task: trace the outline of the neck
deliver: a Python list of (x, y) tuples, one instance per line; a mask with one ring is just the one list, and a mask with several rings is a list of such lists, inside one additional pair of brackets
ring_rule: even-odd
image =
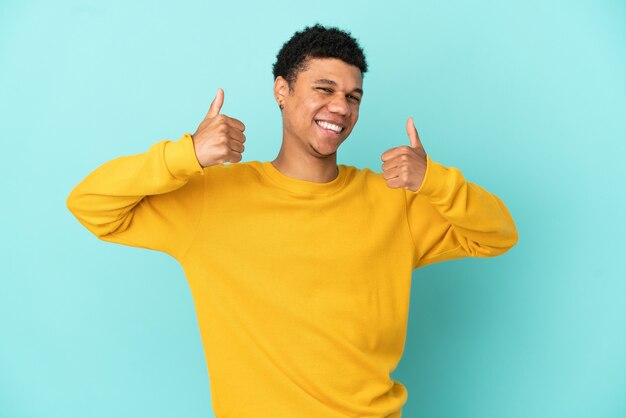
[(336, 152), (326, 156), (322, 155), (316, 156), (316, 152), (313, 148), (307, 152), (295, 147), (290, 147), (284, 139), (278, 155), (272, 162), (273, 166), (286, 176), (296, 179), (319, 183), (327, 183), (338, 177), (338, 169), (336, 161)]

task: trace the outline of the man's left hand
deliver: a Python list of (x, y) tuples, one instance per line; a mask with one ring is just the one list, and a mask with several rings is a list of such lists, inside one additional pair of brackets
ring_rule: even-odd
[(410, 140), (411, 146), (404, 145), (390, 149), (381, 154), (383, 175), (389, 188), (404, 188), (416, 192), (420, 187), (425, 176), (427, 165), (426, 153), (423, 147), (414, 124), (413, 118), (409, 117), (406, 123), (406, 130)]

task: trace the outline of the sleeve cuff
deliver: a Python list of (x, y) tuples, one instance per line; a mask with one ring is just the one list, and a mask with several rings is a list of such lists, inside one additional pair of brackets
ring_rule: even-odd
[(446, 190), (451, 185), (448, 183), (457, 181), (459, 180), (450, 175), (449, 169), (443, 165), (437, 162), (432, 160), (428, 154), (426, 154), (427, 163), (427, 167), (424, 178), (420, 187), (417, 191), (410, 193), (423, 195), (431, 197), (436, 197)]
[(173, 176), (177, 178), (185, 178), (195, 174), (204, 174), (203, 168), (198, 161), (195, 152), (191, 135), (192, 134), (186, 133), (177, 141), (170, 141), (166, 143), (164, 151), (164, 158), (168, 169)]

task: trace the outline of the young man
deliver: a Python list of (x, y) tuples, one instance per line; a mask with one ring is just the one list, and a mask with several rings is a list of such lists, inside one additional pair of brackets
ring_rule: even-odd
[(280, 50), (274, 68), (274, 93), (283, 117), (283, 143), (276, 160), (241, 162), (245, 139), (243, 122), (219, 113), (225, 96), (220, 88), (206, 116), (193, 135), (186, 133), (177, 141), (158, 141), (145, 153), (113, 159), (92, 172), (71, 192), (66, 204), (82, 224), (102, 240), (167, 252), (181, 263), (192, 292), (208, 366), (214, 413), (221, 418), (282, 418), (399, 417), (408, 394), (405, 386), (389, 377), (401, 359), (406, 335), (412, 270), (428, 264), (467, 256), (486, 257), (503, 254), (517, 242), (517, 230), (507, 209), (498, 197), (465, 180), (459, 169), (444, 167), (426, 155), (411, 118), (406, 127), (410, 143), (383, 152), (382, 174), (336, 163), (337, 150), (356, 124), (363, 93), (362, 78), (367, 69), (364, 53), (349, 33), (317, 25), (296, 33)]

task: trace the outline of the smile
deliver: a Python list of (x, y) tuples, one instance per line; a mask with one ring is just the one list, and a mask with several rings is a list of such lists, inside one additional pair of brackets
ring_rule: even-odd
[(317, 121), (316, 119), (316, 123), (321, 127), (328, 130), (331, 130), (336, 133), (340, 133), (344, 128), (338, 125), (331, 123), (323, 121)]

